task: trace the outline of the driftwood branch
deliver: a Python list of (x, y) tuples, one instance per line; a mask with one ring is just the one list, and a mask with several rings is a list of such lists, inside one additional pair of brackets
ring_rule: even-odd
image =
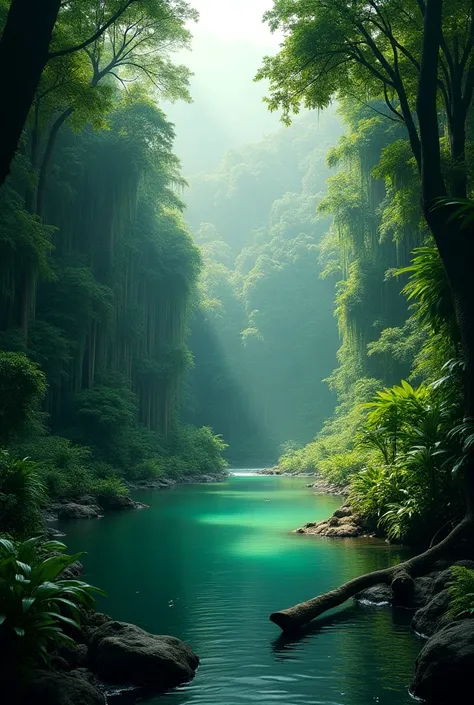
[(363, 590), (378, 584), (391, 585), (396, 603), (405, 604), (413, 591), (413, 578), (425, 574), (435, 562), (448, 553), (463, 539), (473, 533), (474, 527), (474, 517), (468, 514), (451, 532), (446, 538), (426, 551), (406, 561), (386, 569), (371, 572), (353, 579), (335, 589), (307, 601), (274, 613), (270, 616), (270, 620), (284, 631), (292, 631), (306, 624), (327, 611), (342, 604)]

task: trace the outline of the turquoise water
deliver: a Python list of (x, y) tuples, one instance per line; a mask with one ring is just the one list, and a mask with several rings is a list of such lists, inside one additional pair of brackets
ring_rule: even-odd
[(194, 682), (178, 690), (146, 702), (167, 705), (235, 705), (258, 702), (271, 705), (395, 705), (412, 703), (407, 691), (420, 642), (409, 630), (409, 614), (395, 613), (390, 609), (350, 605), (314, 623), (299, 639), (284, 638), (268, 618), (270, 613), (318, 594), (363, 571), (384, 567), (400, 558), (400, 550), (373, 540), (333, 540), (291, 534), (290, 530), (308, 521), (326, 518), (341, 503), (337, 498), (315, 496), (302, 479), (242, 475), (219, 484), (185, 486), (170, 490), (140, 493), (136, 498), (151, 505), (150, 509), (112, 514), (98, 521), (70, 522), (62, 525), (69, 549), (88, 551), (83, 560), (87, 579), (105, 589), (110, 596), (100, 607), (116, 619), (133, 622), (154, 633), (170, 633), (189, 642), (202, 660)]

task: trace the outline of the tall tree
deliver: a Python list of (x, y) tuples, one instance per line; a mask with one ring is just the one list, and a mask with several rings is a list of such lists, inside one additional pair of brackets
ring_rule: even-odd
[(35, 0), (12, 0), (6, 18), (0, 42), (0, 66), (3, 70), (2, 93), (5, 108), (1, 111), (0, 122), (0, 186), (3, 184), (9, 172), (11, 162), (15, 153), (44, 68), (50, 58), (75, 52), (92, 44), (133, 4), (143, 0), (124, 0), (115, 3), (115, 11), (90, 35), (69, 46), (49, 51), (54, 29), (62, 6), (67, 13), (76, 6), (84, 11), (82, 0), (76, 0), (71, 3), (61, 3), (61, 0), (44, 0), (40, 3)]
[[(474, 233), (453, 217), (453, 206), (439, 208), (439, 200), (448, 197), (465, 198), (469, 190), (466, 150), (467, 120), (474, 93), (474, 4), (469, 0), (357, 0), (349, 3), (345, 0), (276, 0), (275, 6), (266, 16), (273, 29), (282, 29), (286, 37), (280, 53), (266, 59), (258, 78), (270, 78), (272, 94), (269, 103), (271, 109), (282, 108), (285, 121), (304, 104), (308, 108), (323, 108), (337, 95), (361, 95), (385, 100), (387, 117), (404, 123), (420, 176), (423, 212), (439, 251), (450, 286), (466, 362), (466, 417), (474, 419), (474, 280), (472, 273), (474, 262)], [(409, 574), (422, 572), (472, 528), (474, 520), (474, 457), (471, 452), (465, 463), (467, 516), (443, 542), (403, 565), (356, 579), (340, 588), (308, 602), (272, 615), (272, 619), (284, 629), (310, 620), (332, 607), (343, 602), (361, 589), (378, 582), (387, 582), (404, 589), (410, 582)], [(440, 142), (440, 126), (444, 126), (448, 137), (447, 153), (443, 154)]]

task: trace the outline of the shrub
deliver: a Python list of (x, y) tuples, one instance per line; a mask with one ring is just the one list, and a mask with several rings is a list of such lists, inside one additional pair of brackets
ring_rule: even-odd
[(340, 487), (347, 487), (352, 477), (366, 465), (367, 461), (367, 454), (362, 452), (358, 449), (340, 453), (334, 454), (327, 458), (320, 460), (318, 464), (318, 469), (322, 476), (335, 486)]
[(46, 493), (44, 484), (40, 476), (38, 465), (27, 458), (21, 459), (13, 458), (8, 451), (4, 450), (0, 452), (0, 531), (15, 534), (21, 534), (37, 529), (42, 523), (41, 509), (46, 499)]
[(453, 579), (448, 585), (450, 596), (449, 614), (452, 618), (467, 617), (474, 617), (474, 571), (461, 566), (452, 566), (451, 571)]
[(391, 539), (427, 542), (446, 521), (456, 516), (462, 504), (459, 484), (451, 471), (462, 449), (462, 441), (450, 431), (459, 413), (456, 395), (450, 397), (443, 388), (450, 381), (448, 377), (435, 384), (414, 388), (406, 382), (378, 393), (375, 399), (365, 407), (370, 410), (366, 422), (359, 435), (360, 447), (370, 454), (367, 468), (352, 478), (350, 499), (355, 509), (366, 517), (377, 521)]
[(0, 442), (4, 442), (10, 439), (12, 435), (16, 433), (28, 419), (37, 404), (43, 397), (46, 391), (46, 383), (44, 373), (22, 353), (6, 352), (0, 351)]
[(13, 542), (4, 538), (0, 542), (0, 650), (3, 667), (9, 666), (23, 670), (42, 665), (49, 665), (51, 651), (59, 645), (75, 645), (74, 640), (63, 632), (64, 625), (79, 630), (80, 606), (92, 608), (94, 604), (94, 593), (104, 594), (99, 590), (79, 580), (61, 580), (61, 572), (77, 560), (79, 555), (64, 555), (65, 545), (55, 541), (43, 543), (39, 538), (31, 538), (22, 542)]
[(165, 475), (165, 471), (163, 465), (163, 461), (153, 458), (145, 460), (133, 467), (128, 473), (128, 478), (133, 481), (144, 481), (157, 479)]
[(179, 477), (188, 474), (202, 475), (215, 472), (224, 469), (227, 465), (223, 453), (227, 447), (221, 436), (215, 435), (210, 427), (197, 428), (193, 426), (180, 426), (175, 432), (168, 448), (168, 457), (163, 461), (166, 468), (166, 474), (171, 474)]
[(115, 506), (115, 499), (119, 497), (129, 496), (129, 490), (117, 476), (104, 479), (100, 479), (95, 481), (92, 486), (92, 493), (102, 507), (106, 509)]
[(71, 500), (91, 492), (93, 482), (92, 455), (91, 450), (87, 447), (75, 444), (64, 438), (57, 436), (43, 436), (23, 444), (19, 448), (21, 452), (25, 452), (36, 459), (38, 470), (46, 487), (50, 499), (67, 499)]

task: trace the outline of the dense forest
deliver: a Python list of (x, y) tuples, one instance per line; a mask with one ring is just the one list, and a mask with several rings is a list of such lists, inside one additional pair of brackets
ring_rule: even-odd
[[(180, 389), (191, 355), (188, 347), (187, 330), (202, 259), (183, 222), (181, 194), (185, 185), (173, 149), (174, 129), (156, 104), (155, 97), (189, 100), (187, 68), (171, 63), (171, 54), (190, 40), (184, 23), (194, 15), (187, 6), (178, 4), (172, 19), (163, 24), (162, 7), (145, 19), (136, 8), (94, 42), (91, 48), (52, 60), (43, 74), (9, 179), (1, 194), (1, 341), (4, 369), (17, 376), (22, 363), (47, 386), (44, 398), (9, 440), (18, 455), (32, 457), (41, 465), (50, 495), (62, 497), (127, 492), (119, 478), (133, 480), (218, 470), (222, 465), (223, 443), (208, 429), (182, 425), (178, 412)], [(78, 18), (65, 12), (59, 28), (67, 38)], [(92, 4), (99, 22), (103, 3)]]
[[(474, 219), (473, 190), (474, 4), (461, 0), (275, 0), (263, 20), (282, 37), (278, 51), (264, 58), (255, 79), (266, 87), (268, 109), (281, 115), (284, 126), (261, 139), (227, 150), (217, 164), (227, 138), (211, 119), (205, 129), (216, 136), (201, 170), (189, 154), (190, 176), (184, 178), (166, 105), (191, 103), (191, 69), (181, 62), (199, 13), (183, 0), (0, 0), (0, 63), (4, 68), (4, 108), (0, 116), (0, 533), (0, 679), (22, 699), (37, 668), (73, 670), (79, 665), (76, 641), (88, 652), (84, 663), (101, 677), (99, 631), (131, 632), (134, 645), (138, 628), (95, 613), (94, 596), (103, 593), (78, 578), (82, 567), (47, 524), (57, 520), (98, 517), (112, 510), (144, 508), (129, 492), (226, 478), (226, 468), (276, 465), (275, 473), (321, 477), (332, 492), (346, 492), (348, 501), (327, 522), (354, 515), (368, 535), (411, 546), (408, 560), (385, 565), (307, 601), (271, 614), (270, 620), (289, 633), (368, 588), (387, 589), (393, 606), (424, 609), (435, 592), (436, 570), (445, 570), (436, 627), (447, 626), (449, 692), (463, 692), (465, 678), (464, 643), (472, 666), (474, 479)], [(148, 670), (137, 685), (164, 689), (191, 680), (200, 660), (178, 640), (164, 643), (176, 662), (162, 678)], [(420, 656), (412, 693), (436, 703), (438, 673), (428, 641), (427, 676)], [(246, 523), (231, 513), (220, 517), (207, 509), (198, 515), (200, 524), (229, 524), (237, 535)], [(192, 512), (197, 489), (191, 489), (182, 513)], [(459, 656), (460, 664), (453, 677), (449, 664)], [(106, 702), (98, 689), (90, 702)], [(57, 648), (73, 648), (66, 659)]]
[(323, 380), (330, 375), (336, 362), (337, 330), (333, 312), (335, 278), (332, 272), (324, 273), (322, 241), (331, 218), (316, 211), (326, 196), (326, 178), (331, 174), (325, 156), (343, 130), (334, 111), (320, 117), (310, 115), (258, 143), (227, 153), (217, 173), (191, 177), (185, 216), (202, 253), (205, 267), (200, 282), (200, 304), (191, 327), (191, 346), (194, 356), (194, 365), (188, 386), (190, 417), (193, 423), (209, 425), (226, 439), (231, 462), (262, 465), (275, 461), (282, 445), (307, 443), (333, 410), (333, 395)]

